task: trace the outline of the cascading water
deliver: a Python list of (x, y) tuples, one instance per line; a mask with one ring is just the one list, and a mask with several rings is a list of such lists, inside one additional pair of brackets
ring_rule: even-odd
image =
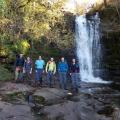
[(80, 73), (81, 81), (87, 82), (104, 83), (106, 82), (104, 80), (103, 82), (100, 78), (96, 78), (94, 75), (94, 68), (99, 67), (99, 57), (101, 53), (100, 46), (99, 41), (100, 43), (100, 35), (99, 31), (100, 23), (100, 19), (98, 13), (95, 14), (97, 15), (92, 16), (90, 20), (87, 20), (86, 15), (77, 16), (76, 19), (76, 42), (77, 54), (79, 62), (80, 68)]

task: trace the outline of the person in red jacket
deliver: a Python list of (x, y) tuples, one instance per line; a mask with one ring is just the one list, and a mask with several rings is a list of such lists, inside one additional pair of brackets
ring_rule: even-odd
[(80, 74), (80, 69), (78, 63), (77, 65), (76, 59), (72, 59), (72, 63), (70, 67), (70, 72), (72, 83), (72, 87), (74, 92), (78, 92), (79, 80), (80, 80), (79, 77), (80, 79), (79, 75), (80, 76), (79, 72)]

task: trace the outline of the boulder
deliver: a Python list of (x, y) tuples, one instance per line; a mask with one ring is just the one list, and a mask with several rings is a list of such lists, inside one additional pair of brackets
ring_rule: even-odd
[(34, 116), (32, 115), (30, 107), (27, 105), (15, 105), (5, 102), (0, 101), (0, 120), (34, 120)]

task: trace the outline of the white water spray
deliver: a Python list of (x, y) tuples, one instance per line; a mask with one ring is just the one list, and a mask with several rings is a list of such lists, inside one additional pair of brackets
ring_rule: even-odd
[[(87, 82), (102, 83), (106, 83), (106, 81), (103, 81), (99, 78), (95, 78), (93, 71), (93, 68), (96, 68), (96, 63), (95, 65), (96, 61), (98, 66), (98, 63), (100, 62), (94, 60), (97, 58), (99, 58), (100, 54), (101, 56), (100, 47), (100, 43), (99, 45), (100, 39), (100, 35), (99, 31), (100, 23), (100, 19), (98, 13), (95, 13), (97, 14), (93, 16), (92, 15), (91, 20), (87, 20), (85, 15), (77, 16), (76, 19), (76, 40), (77, 54), (79, 61), (80, 69), (80, 73), (81, 81)], [(94, 59), (92, 58), (96, 58)], [(96, 56), (97, 54), (97, 57)]]

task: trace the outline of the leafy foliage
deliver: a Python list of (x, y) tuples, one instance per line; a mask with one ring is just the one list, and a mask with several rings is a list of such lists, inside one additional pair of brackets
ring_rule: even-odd
[[(0, 50), (0, 56), (8, 56), (13, 55), (20, 52), (27, 54), (29, 53), (29, 50), (33, 50), (35, 48), (39, 48), (33, 45), (44, 43), (45, 45), (44, 44), (45, 47), (51, 43), (52, 42), (54, 42), (59, 48), (64, 49), (67, 45), (67, 47), (72, 44), (73, 34), (70, 27), (68, 26), (67, 26), (69, 19), (65, 19), (67, 18), (62, 8), (67, 0), (61, 0), (57, 1), (51, 0), (0, 0)], [(45, 37), (44, 41), (43, 41), (42, 37)], [(72, 16), (73, 18), (73, 15), (69, 15)]]
[(13, 78), (12, 72), (11, 74), (4, 66), (0, 64), (0, 81), (6, 81), (14, 79)]

